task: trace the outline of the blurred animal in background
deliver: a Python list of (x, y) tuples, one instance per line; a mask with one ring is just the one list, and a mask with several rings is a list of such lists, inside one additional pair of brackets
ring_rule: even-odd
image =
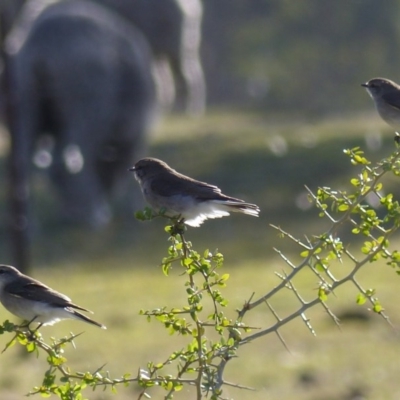
[[(64, 214), (72, 220), (98, 226), (106, 223), (111, 215), (107, 197), (126, 176), (125, 166), (141, 156), (140, 151), (144, 144), (152, 115), (154, 102), (154, 75), (163, 105), (172, 99), (176, 87), (176, 109), (183, 109), (192, 114), (202, 114), (205, 107), (205, 84), (199, 54), (202, 14), (201, 0), (94, 0), (90, 3), (77, 0), (0, 0), (0, 10), (2, 38), (6, 43), (7, 63), (8, 119), (12, 136), (11, 191), (13, 208), (12, 227), (19, 238), (13, 241), (20, 244), (27, 223), (28, 183), (30, 160), (34, 156), (36, 165), (50, 168), (52, 180), (59, 192)], [(18, 256), (15, 264), (20, 268), (23, 250), (19, 248), (15, 252)], [(48, 135), (40, 139), (41, 146), (35, 146), (42, 132)], [(142, 36), (146, 37), (151, 51), (150, 55)]]
[[(154, 68), (159, 100), (164, 109), (173, 107), (175, 111), (184, 111), (191, 115), (200, 115), (204, 113), (206, 102), (206, 87), (200, 58), (201, 28), (203, 9), (201, 0), (91, 0), (115, 12), (121, 17), (127, 20), (142, 32), (148, 41), (154, 57)], [(60, 1), (73, 1), (71, 0), (0, 0), (5, 3), (0, 6), (7, 15), (7, 20), (14, 18), (15, 22), (13, 29), (13, 34), (8, 39), (8, 47), (14, 47), (23, 40), (31, 25), (35, 19), (49, 4)], [(16, 11), (19, 7), (21, 10), (17, 15)]]
[(206, 101), (206, 87), (200, 57), (201, 31), (202, 15), (203, 10), (201, 0), (93, 0), (113, 10), (128, 20), (143, 32), (151, 47), (156, 60), (156, 76), (162, 103), (170, 103), (175, 99), (175, 110), (183, 110), (192, 115), (204, 114)]
[(21, 9), (25, 1), (26, 0), (0, 0), (0, 23), (1, 43), (3, 44), (6, 35), (10, 32), (13, 25), (16, 20)]
[(11, 163), (14, 174), (19, 182), (13, 193), (21, 198), (27, 184), (31, 161), (37, 139), (46, 132), (53, 151), (38, 153), (37, 164), (41, 166), (50, 166), (51, 179), (60, 194), (63, 212), (68, 218), (95, 226), (103, 225), (109, 221), (111, 214), (108, 199), (114, 190), (127, 184), (126, 167), (143, 152), (154, 111), (154, 83), (151, 71), (151, 52), (141, 32), (114, 13), (90, 1), (75, 0), (58, 2), (45, 8), (33, 22), (21, 41), (16, 40), (11, 31), (8, 58), (9, 74), (14, 111), (11, 133), (12, 140)]

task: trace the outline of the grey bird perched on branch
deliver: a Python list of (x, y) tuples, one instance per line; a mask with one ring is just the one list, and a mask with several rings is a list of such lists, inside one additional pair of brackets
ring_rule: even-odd
[(376, 108), (382, 119), (395, 129), (400, 129), (400, 86), (393, 81), (383, 78), (374, 78), (361, 85), (366, 88), (366, 90), (374, 101)]
[(165, 215), (169, 217), (181, 217), (186, 224), (194, 227), (198, 227), (207, 219), (220, 218), (224, 216), (228, 216), (230, 212), (238, 212), (257, 217), (260, 211), (258, 205), (247, 203), (242, 200), (224, 195), (218, 187), (191, 178), (179, 173), (170, 167), (164, 162), (158, 159), (152, 158), (144, 158), (140, 160), (129, 170), (134, 172), (135, 176), (139, 183), (145, 199), (156, 211), (165, 210)]
[(39, 327), (43, 325), (51, 325), (63, 319), (77, 319), (97, 326), (106, 330), (105, 326), (89, 318), (77, 310), (92, 312), (71, 302), (70, 298), (54, 290), (42, 283), (30, 277), (19, 272), (16, 268), (6, 265), (0, 265), (0, 301), (7, 310), (16, 316), (29, 322), (39, 322)]

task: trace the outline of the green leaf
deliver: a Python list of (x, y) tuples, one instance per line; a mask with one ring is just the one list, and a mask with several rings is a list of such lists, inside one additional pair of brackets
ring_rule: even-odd
[(309, 250), (306, 250), (300, 253), (301, 258), (302, 257), (306, 258), (309, 254)]
[(374, 294), (375, 296), (376, 290), (373, 288), (368, 289), (366, 291), (366, 295), (369, 297), (373, 296)]
[(222, 299), (224, 300), (219, 301), (219, 303), (222, 307), (226, 307), (228, 304), (228, 300), (226, 299)]
[(141, 221), (145, 221), (145, 217), (143, 211), (136, 211), (134, 215), (137, 220)]
[(230, 275), (229, 273), (225, 273), (227, 274), (223, 274), (220, 278), (221, 281), (227, 281), (229, 279)]
[(361, 157), (361, 156), (357, 154), (355, 155), (354, 156), (352, 162), (354, 159), (355, 163), (356, 163), (364, 165), (370, 164), (370, 163), (365, 157)]
[(356, 303), (360, 305), (364, 304), (366, 301), (366, 297), (361, 293), (359, 293), (356, 298)]
[(68, 360), (64, 357), (55, 355), (51, 356), (49, 355), (47, 358), (47, 362), (51, 365), (55, 366), (59, 366), (65, 363)]
[(318, 261), (315, 264), (315, 266), (316, 270), (320, 272), (324, 272), (325, 270), (325, 268), (322, 262)]
[(183, 261), (184, 266), (188, 267), (189, 266), (193, 263), (193, 260), (190, 258), (185, 258)]
[(30, 342), (26, 344), (26, 348), (29, 353), (34, 352), (36, 349), (36, 343), (34, 342)]
[(224, 317), (221, 322), (221, 325), (225, 327), (229, 325), (230, 325), (230, 321), (225, 317)]
[(167, 276), (169, 275), (169, 270), (171, 266), (171, 263), (166, 263), (162, 264), (162, 271), (166, 277)]
[(327, 293), (325, 288), (321, 287), (320, 287), (318, 291), (318, 296), (320, 300), (324, 302), (328, 300), (328, 298)]
[(181, 384), (177, 382), (176, 381), (174, 388), (175, 391), (181, 391), (183, 388), (183, 384)]
[(362, 253), (367, 255), (368, 254), (369, 254), (372, 248), (373, 247), (372, 242), (370, 242), (366, 241), (365, 243), (364, 241), (364, 245), (361, 249)]

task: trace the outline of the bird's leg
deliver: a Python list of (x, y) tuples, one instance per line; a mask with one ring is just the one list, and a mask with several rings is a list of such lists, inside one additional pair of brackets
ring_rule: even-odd
[[(32, 331), (29, 327), (29, 331), (28, 340), (33, 341), (37, 338), (37, 333), (39, 329), (43, 326), (43, 323), (39, 323), (37, 327), (33, 330)], [(33, 321), (36, 317), (35, 318), (29, 323), (33, 322)]]
[(21, 328), (28, 328), (28, 334), (27, 336), (29, 340), (34, 340), (34, 337), (39, 328), (43, 325), (43, 323), (39, 323), (37, 327), (33, 330), (30, 328), (30, 324), (35, 321), (35, 319), (38, 317), (36, 316), (29, 321), (27, 321), (23, 324), (18, 327)]
[(43, 323), (39, 323), (37, 327), (32, 331), (30, 332), (35, 333), (43, 326)]
[(34, 322), (34, 320), (38, 317), (36, 316), (34, 317), (30, 320), (28, 321), (29, 320), (24, 321), (26, 322), (22, 324), (18, 327), (23, 328), (28, 328), (31, 332), (31, 329), (29, 327), (32, 322)]

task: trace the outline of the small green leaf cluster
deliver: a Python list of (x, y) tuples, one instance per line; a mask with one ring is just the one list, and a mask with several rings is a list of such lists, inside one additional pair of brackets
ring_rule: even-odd
[(158, 215), (158, 214), (154, 212), (154, 210), (149, 207), (146, 207), (144, 210), (140, 210), (136, 212), (135, 213), (135, 218), (139, 220), (140, 221), (149, 221), (157, 217)]
[[(181, 220), (176, 220), (165, 228), (169, 236), (168, 255), (162, 259), (161, 268), (165, 276), (169, 276), (173, 267), (184, 271), (187, 302), (185, 306), (172, 308), (162, 307), (149, 310), (141, 310), (140, 314), (146, 316), (149, 321), (153, 318), (163, 324), (170, 334), (177, 334), (192, 337), (185, 348), (170, 355), (164, 363), (148, 363), (146, 372), (139, 383), (145, 388), (157, 385), (168, 391), (167, 398), (172, 398), (174, 392), (181, 389), (181, 382), (191, 383), (196, 386), (199, 392), (211, 392), (216, 400), (222, 393), (222, 383), (218, 369), (222, 362), (234, 357), (243, 332), (251, 330), (239, 319), (233, 320), (224, 315), (223, 309), (228, 305), (228, 300), (223, 296), (221, 289), (225, 287), (229, 278), (229, 273), (220, 274), (219, 270), (223, 267), (223, 255), (217, 250), (213, 252), (207, 249), (201, 253), (193, 249), (192, 243), (185, 239)], [(177, 363), (177, 375), (161, 375), (162, 368), (175, 362)], [(210, 340), (207, 335), (209, 330), (216, 332), (220, 339)], [(187, 374), (189, 381), (183, 379)]]
[(113, 379), (110, 378), (108, 372), (102, 372), (102, 367), (93, 372), (72, 372), (66, 364), (67, 360), (63, 353), (66, 346), (70, 345), (74, 346), (74, 340), (81, 334), (67, 336), (60, 339), (51, 338), (51, 344), (45, 343), (40, 333), (36, 330), (32, 331), (28, 325), (15, 325), (6, 320), (0, 327), (0, 335), (9, 332), (15, 332), (14, 336), (7, 344), (3, 352), (17, 343), (21, 345), (30, 353), (35, 352), (38, 356), (40, 351), (44, 351), (47, 355), (46, 360), (48, 368), (44, 375), (41, 385), (33, 388), (28, 395), (32, 395), (39, 394), (43, 397), (51, 397), (53, 394), (62, 400), (86, 400), (83, 396), (82, 391), (87, 387), (92, 387), (94, 391), (98, 386), (106, 387), (109, 386), (112, 392), (116, 393), (116, 386), (120, 384), (127, 385), (132, 382), (137, 382), (140, 378), (130, 378), (130, 374), (125, 374), (121, 378)]
[(136, 212), (135, 213), (135, 218), (139, 220), (140, 221), (150, 221), (156, 218), (161, 217), (171, 219), (176, 222), (180, 219), (178, 217), (174, 218), (171, 218), (165, 215), (166, 211), (166, 209), (162, 208), (157, 212), (151, 208), (149, 207), (145, 207), (144, 210), (140, 210)]

